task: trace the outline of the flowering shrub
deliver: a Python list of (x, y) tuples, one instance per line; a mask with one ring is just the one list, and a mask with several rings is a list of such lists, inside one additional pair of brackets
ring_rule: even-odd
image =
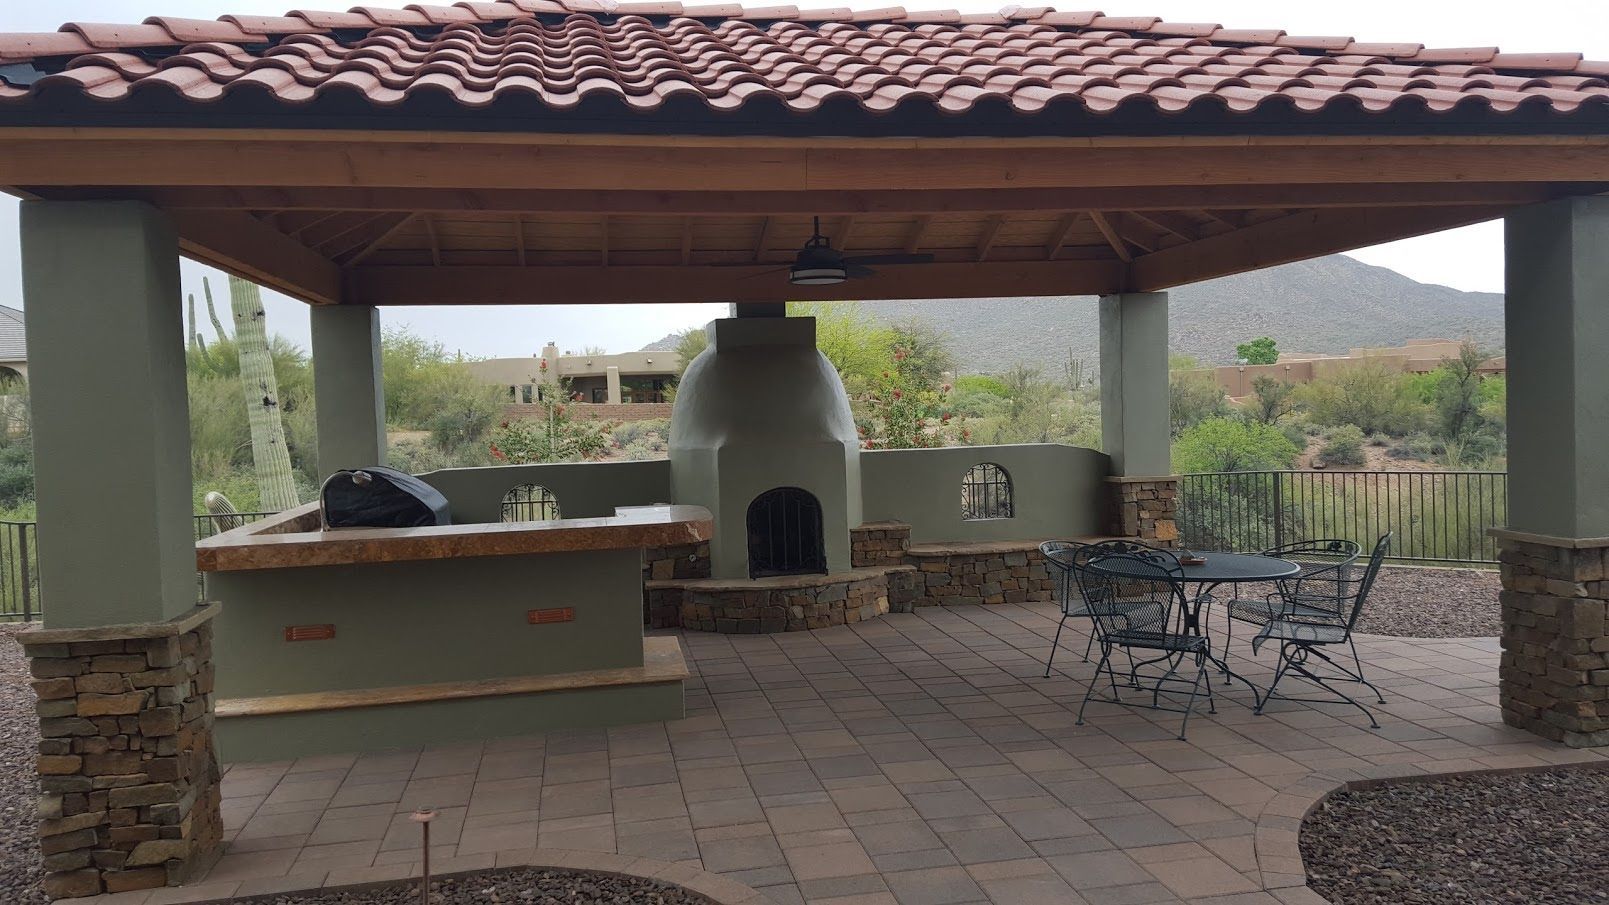
[(870, 387), (860, 400), (865, 422), (858, 427), (864, 449), (880, 449), (934, 448), (945, 445), (943, 433), (952, 426), (953, 414), (946, 408), (952, 387), (948, 383), (937, 384), (914, 367), (909, 350), (901, 346), (894, 346), (892, 367), (870, 382)]
[(602, 458), (614, 444), (610, 431), (613, 423), (572, 420), (565, 403), (544, 400), (541, 404), (546, 414), (539, 420), (502, 421), (494, 433), (490, 446), (490, 453), (497, 462), (512, 464), (585, 461)]

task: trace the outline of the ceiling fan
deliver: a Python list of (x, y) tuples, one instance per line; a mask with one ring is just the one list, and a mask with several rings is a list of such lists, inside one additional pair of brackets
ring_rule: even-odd
[(869, 265), (908, 264), (932, 263), (935, 255), (923, 253), (903, 253), (849, 256), (831, 246), (830, 240), (820, 232), (820, 217), (814, 217), (812, 236), (796, 254), (794, 263), (788, 267), (757, 274), (761, 275), (788, 270), (789, 282), (796, 285), (823, 285), (840, 283), (850, 278), (864, 278), (877, 272)]

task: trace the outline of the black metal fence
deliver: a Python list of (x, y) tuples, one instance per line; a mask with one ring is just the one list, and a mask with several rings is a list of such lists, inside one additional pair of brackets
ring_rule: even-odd
[(1502, 472), (1444, 471), (1263, 471), (1189, 474), (1180, 477), (1178, 522), (1183, 547), (1206, 550), (1258, 550), (1299, 540), (1337, 538), (1357, 541), (1367, 549), (1386, 531), (1396, 531), (1391, 559), (1411, 562), (1484, 564), (1496, 562), (1496, 547), (1487, 529), (1507, 523), (1507, 474)]
[[(32, 621), (41, 617), (42, 604), (37, 555), (37, 523), (30, 521), (0, 521), (0, 621)], [(222, 515), (194, 515), (194, 533), (197, 541), (277, 513), (267, 512), (247, 512)]]

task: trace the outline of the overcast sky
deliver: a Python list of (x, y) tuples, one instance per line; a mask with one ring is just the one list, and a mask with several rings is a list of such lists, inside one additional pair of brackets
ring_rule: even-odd
[[(1296, 35), (1348, 35), (1363, 41), (1407, 41), (1442, 47), (1495, 45), (1509, 51), (1579, 51), (1594, 59), (1609, 59), (1609, 0), (1535, 0), (1522, 4), (1484, 0), (1352, 0), (1342, 3), (1295, 3), (1279, 0), (1078, 0), (1061, 4), (1064, 9), (1098, 7), (1113, 15), (1149, 15), (1175, 21), (1215, 21), (1232, 28), (1279, 28)], [(387, 324), (404, 323), (470, 356), (529, 356), (551, 339), (567, 350), (599, 345), (613, 352), (635, 349), (674, 330), (702, 323), (725, 312), (722, 305), (621, 305), (387, 309), (381, 316)], [(1362, 260), (1399, 271), (1415, 279), (1467, 290), (1502, 291), (1501, 224), (1490, 223), (1354, 252)], [(298, 0), (0, 0), (0, 31), (53, 31), (64, 21), (138, 23), (150, 14), (209, 19), (227, 13), (281, 14)], [(16, 201), (0, 195), (0, 304), (21, 305)], [(306, 306), (267, 292), (270, 329), (308, 346)], [(971, 0), (905, 0), (908, 9), (955, 8), (971, 12), (998, 9), (1003, 3)], [(187, 260), (182, 267), (185, 289), (199, 295), (202, 275), (211, 272), (215, 293), (227, 297), (223, 275)], [(305, 0), (307, 8), (347, 8), (351, 3)], [(887, 0), (849, 0), (854, 8), (883, 7)], [(401, 7), (404, 0), (370, 0), (370, 5)]]

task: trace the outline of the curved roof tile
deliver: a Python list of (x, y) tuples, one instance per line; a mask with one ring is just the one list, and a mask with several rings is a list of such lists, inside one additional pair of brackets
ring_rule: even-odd
[(475, 109), (518, 94), (555, 110), (573, 109), (595, 97), (608, 98), (625, 110), (645, 112), (685, 98), (727, 116), (754, 102), (762, 115), (852, 108), (883, 115), (913, 104), (954, 115), (988, 104), (1025, 114), (1072, 111), (1231, 118), (1261, 111), (1307, 115), (1323, 112), (1464, 116), (1543, 111), (1559, 116), (1609, 111), (1609, 65), (1569, 53), (1503, 53), (1496, 48), (1429, 48), (1415, 43), (1358, 43), (1349, 37), (1293, 36), (1277, 29), (1227, 29), (1219, 25), (1013, 5), (987, 15), (890, 7), (872, 10), (601, 0), (466, 0), (392, 8), (361, 6), (344, 11), (293, 10), (282, 16), (228, 15), (215, 21), (154, 16), (138, 24), (69, 23), (53, 34), (0, 34), (0, 115), (62, 91), (113, 104), (150, 91), (197, 104), (220, 103), (241, 92), (270, 103), (301, 106), (327, 95), (392, 108), (420, 97)]

